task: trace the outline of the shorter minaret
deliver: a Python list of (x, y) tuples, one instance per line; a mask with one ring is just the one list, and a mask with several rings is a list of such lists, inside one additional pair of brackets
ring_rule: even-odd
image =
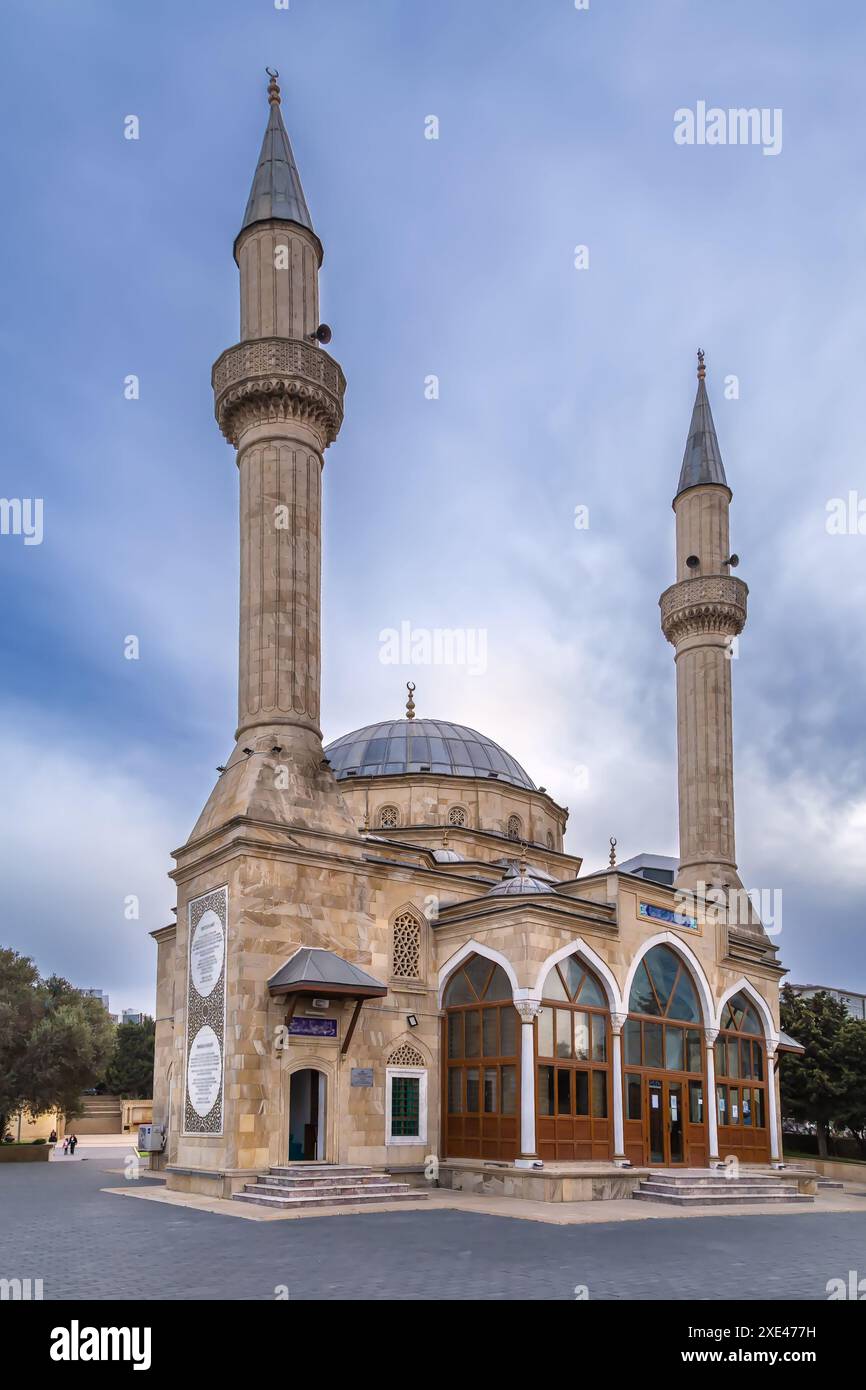
[(698, 388), (675, 499), (677, 580), (660, 598), (662, 630), (676, 651), (680, 865), (676, 887), (692, 890), (700, 883), (713, 887), (741, 887), (735, 856), (731, 670), (732, 642), (746, 622), (747, 584), (730, 574), (737, 557), (730, 555), (729, 510), (732, 494), (728, 487), (706, 389), (704, 353), (698, 352)]

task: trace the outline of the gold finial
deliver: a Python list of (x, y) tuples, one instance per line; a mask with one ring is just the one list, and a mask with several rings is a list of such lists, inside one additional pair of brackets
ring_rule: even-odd
[(611, 846), (609, 860), (611, 869), (616, 867), (616, 851), (617, 839), (611, 836), (609, 842)]
[(406, 686), (408, 697), (406, 707), (406, 718), (412, 721), (415, 717), (415, 706), (413, 696), (416, 687), (414, 683), (410, 681)]
[(270, 104), (281, 104), (280, 88), (277, 82), (279, 75), (278, 70), (273, 70), (266, 68), (265, 70), (270, 79), (268, 87), (268, 99)]
[(528, 869), (527, 856), (527, 846), (525, 842), (521, 842), (520, 847), (519, 873), (521, 877), (526, 877)]
[(697, 349), (697, 355), (698, 361), (697, 376), (699, 381), (704, 380), (706, 375), (705, 356), (703, 349)]
[(448, 828), (446, 828), (443, 834), (442, 839), (442, 846), (445, 851), (448, 847), (449, 832), (450, 833)]

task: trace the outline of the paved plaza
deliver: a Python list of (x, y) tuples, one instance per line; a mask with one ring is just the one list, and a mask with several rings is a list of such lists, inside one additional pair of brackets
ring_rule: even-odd
[(154, 1200), (138, 1200), (103, 1189), (118, 1188), (157, 1195), (163, 1184), (147, 1175), (128, 1185), (123, 1175), (125, 1145), (102, 1148), (90, 1142), (73, 1162), (0, 1167), (0, 1278), (42, 1278), (45, 1300), (208, 1299), (271, 1300), (283, 1289), (292, 1300), (446, 1299), (471, 1300), (572, 1300), (577, 1286), (586, 1285), (591, 1300), (825, 1299), (827, 1280), (866, 1270), (866, 1196), (861, 1209), (736, 1216), (603, 1220), (602, 1203), (592, 1203), (590, 1224), (563, 1225), (438, 1206), (286, 1220), (255, 1220)]

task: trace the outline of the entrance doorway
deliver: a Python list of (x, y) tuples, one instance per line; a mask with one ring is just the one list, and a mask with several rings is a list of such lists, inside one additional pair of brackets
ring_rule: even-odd
[(683, 1099), (683, 1083), (663, 1076), (646, 1076), (645, 1081), (645, 1106), (646, 1124), (645, 1149), (649, 1165), (666, 1166), (685, 1165)]
[(325, 1161), (326, 1088), (326, 1075), (322, 1072), (308, 1067), (290, 1074), (289, 1117), (289, 1161)]

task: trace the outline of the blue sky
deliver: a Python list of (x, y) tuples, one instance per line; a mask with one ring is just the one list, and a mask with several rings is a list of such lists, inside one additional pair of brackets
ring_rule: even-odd
[[(285, 117), (325, 256), (321, 305), (349, 383), (344, 430), (325, 460), (323, 719), (326, 738), (402, 711), (404, 680), (415, 679), (417, 713), (471, 724), (498, 740), (571, 811), (567, 846), (595, 868), (616, 834), (621, 855), (676, 852), (674, 669), (658, 623), (657, 595), (673, 578), (673, 497), (692, 405), (696, 346), (706, 348), (711, 399), (733, 499), (732, 536), (750, 592), (750, 617), (734, 670), (738, 862), (746, 885), (783, 892), (782, 957), (795, 978), (866, 989), (863, 900), (866, 877), (866, 535), (827, 535), (827, 500), (866, 492), (866, 420), (857, 400), (866, 316), (866, 138), (862, 116), (863, 7), (706, 0), (593, 0), (585, 13), (568, 0), (400, 2), (315, 0), (119, 5), (50, 1), (7, 11), (0, 105), (6, 214), (0, 226), (5, 285), (0, 337), (7, 402), (2, 495), (44, 498), (44, 543), (0, 536), (4, 748), (0, 830), (4, 899), (2, 939), (79, 984), (108, 988), (114, 1008), (152, 1005), (154, 949), (146, 933), (171, 919), (170, 850), (186, 839), (231, 742), (235, 710), (237, 594), (236, 469), (211, 415), (210, 364), (238, 335), (237, 273), (231, 256), (267, 116), (264, 65), (280, 68)], [(782, 109), (783, 150), (675, 145), (674, 111), (698, 103)], [(487, 672), (382, 665), (379, 632), (407, 620), (417, 627), (485, 629), (490, 651)], [(141, 399), (124, 400), (126, 374), (140, 376)], [(126, 115), (140, 117), (140, 140), (122, 138)], [(123, 659), (127, 634), (140, 638), (140, 660)], [(574, 269), (575, 245), (589, 246), (589, 270)], [(425, 400), (424, 378), (439, 375), (440, 399)], [(725, 400), (722, 382), (737, 375), (740, 398)], [(141, 917), (125, 921), (124, 899), (135, 894)], [(423, 138), (428, 115), (440, 119), (440, 139)], [(579, 504), (589, 507), (589, 530), (573, 528)]]

